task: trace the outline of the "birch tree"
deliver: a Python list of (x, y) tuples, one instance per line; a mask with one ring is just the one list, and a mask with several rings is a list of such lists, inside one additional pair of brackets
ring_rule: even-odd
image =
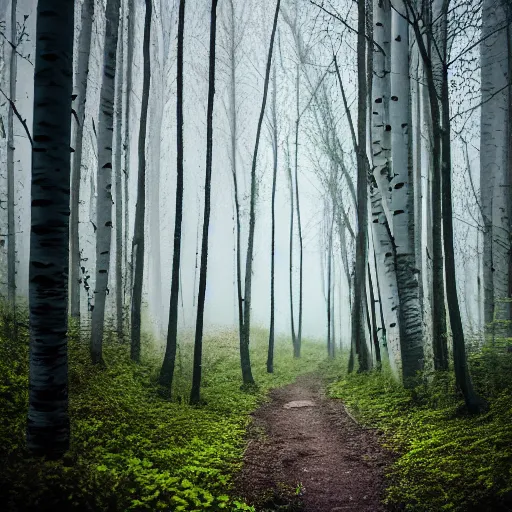
[(375, 258), (379, 280), (382, 284), (381, 291), (381, 306), (385, 323), (384, 340), (391, 352), (391, 363), (393, 367), (401, 365), (401, 354), (399, 342), (398, 311), (398, 296), (394, 250), (389, 219), (390, 215), (386, 200), (389, 181), (391, 177), (391, 126), (389, 117), (391, 46), (391, 6), (387, 0), (373, 0), (374, 41), (383, 51), (376, 50), (373, 58), (372, 113), (372, 171), (370, 183), (370, 197)]
[(14, 192), (14, 181), (15, 177), (14, 168), (14, 153), (15, 149), (14, 136), (14, 105), (16, 101), (17, 61), (18, 42), (17, 19), (17, 0), (12, 0), (11, 5), (11, 50), (9, 76), (9, 84), (10, 106), (8, 111), (7, 158), (7, 250), (7, 279), (8, 301), (11, 312), (14, 318), (15, 312), (16, 290), (16, 238), (14, 216), (15, 203)]
[(69, 448), (67, 328), (67, 310), (69, 254), (69, 231), (71, 111), (74, 13), (74, 2), (61, 2), (54, 0), (38, 0), (37, 17), (34, 83), (33, 151), (32, 158), (31, 212), (29, 283), (30, 341), (29, 397), (27, 426), (27, 444), (31, 453), (57, 459)]
[(510, 134), (507, 128), (510, 114), (509, 109), (510, 72), (507, 55), (509, 44), (505, 27), (507, 16), (505, 3), (500, 0), (484, 0), (482, 6), (482, 41), (480, 45), (481, 59), (481, 93), (480, 180), (481, 202), (484, 225), (483, 252), (484, 322), (489, 325), (496, 318), (511, 320), (509, 305), (502, 307), (503, 311), (498, 310), (499, 300), (510, 297), (510, 254), (511, 250), (510, 233), (510, 212), (512, 196), (510, 188), (510, 171), (508, 157)]
[(414, 236), (414, 195), (409, 147), (410, 113), (409, 52), (409, 28), (404, 4), (399, 0), (394, 2), (394, 8), (391, 14), (392, 27), (391, 32), (391, 97), (390, 110), (392, 175), (389, 182), (390, 198), (390, 212), (392, 220), (397, 286), (399, 301), (399, 322), (402, 368), (405, 383), (423, 368), (423, 338), (421, 309), (419, 299), (418, 274), (415, 263)]
[(79, 208), (82, 158), (83, 138), (85, 118), (85, 111), (87, 92), (89, 63), (92, 35), (92, 26), (94, 14), (94, 0), (84, 0), (81, 12), (81, 26), (78, 45), (77, 67), (74, 86), (76, 118), (73, 135), (73, 144), (71, 184), (70, 236), (70, 316), (79, 320), (80, 314), (80, 285), (82, 281), (81, 270), (81, 255), (79, 239)]
[(120, 0), (108, 0), (106, 7), (106, 25), (104, 41), (103, 75), (101, 88), (98, 121), (98, 156), (97, 179), (98, 192), (96, 214), (96, 268), (94, 306), (92, 313), (91, 336), (91, 359), (93, 363), (103, 364), (102, 350), (106, 299), (108, 288), (108, 278), (110, 270), (110, 259), (112, 235), (112, 155), (114, 124), (115, 79), (116, 74)]

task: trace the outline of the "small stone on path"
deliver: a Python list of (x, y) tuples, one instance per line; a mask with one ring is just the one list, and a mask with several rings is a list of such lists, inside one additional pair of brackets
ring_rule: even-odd
[(313, 401), (309, 400), (295, 400), (297, 401), (292, 401), (287, 403), (282, 407), (286, 409), (294, 408), (309, 407), (313, 407), (316, 405)]

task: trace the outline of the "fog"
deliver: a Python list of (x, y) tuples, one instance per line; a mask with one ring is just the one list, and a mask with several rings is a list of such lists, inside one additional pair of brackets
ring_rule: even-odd
[[(330, 32), (317, 27), (318, 9), (308, 3), (302, 3), (298, 21), (310, 61), (301, 65), (301, 120), (298, 167), (304, 255), (303, 292), (303, 336), (324, 339), (326, 335), (324, 204), (326, 191), (318, 174), (325, 162), (322, 145), (317, 142), (311, 97), (317, 84), (325, 74), (326, 92), (333, 101), (337, 134), (346, 155), (345, 163), (355, 181), (355, 158), (335, 75), (326, 71), (332, 60), (331, 32), (342, 36), (343, 47), (338, 56), (353, 117), (356, 118), (356, 82), (355, 35), (336, 26)], [(147, 146), (146, 253), (144, 279), (144, 329), (163, 340), (166, 332), (171, 278), (176, 176), (176, 57), (177, 5), (173, 0), (155, 0), (151, 36), (151, 73)], [(206, 116), (209, 22), (209, 1), (195, 0), (187, 4), (185, 27), (185, 76), (184, 121), (185, 169), (179, 325), (182, 330), (195, 328), (199, 257), (198, 240), (202, 227), (206, 141)], [(234, 202), (229, 143), (227, 48), (226, 38), (227, 2), (219, 2), (213, 148), (212, 199), (204, 328), (237, 327)], [(235, 2), (240, 44), (237, 71), (237, 96), (240, 133), (237, 158), (242, 211), (242, 262), (245, 269), (251, 160), (263, 90), (263, 82), (274, 4), (266, 0)], [(276, 333), (289, 334), (290, 327), (289, 257), (290, 194), (286, 168), (285, 148), (291, 147), (290, 165), (294, 166), (295, 72), (298, 58), (290, 27), (280, 19), (274, 55), (277, 76), (279, 157), (276, 199)], [(96, 166), (94, 122), (98, 115), (105, 10), (97, 6), (89, 71), (80, 199), (80, 246), (91, 292), (81, 289), (82, 318), (86, 319), (94, 298), (94, 223)], [(270, 248), (272, 157), (268, 117), (264, 122), (257, 166), (258, 184), (252, 311), (253, 324), (267, 328), (270, 315)], [(30, 212), (30, 147), (22, 124), (15, 121), (17, 268), (17, 295), (27, 297)], [(142, 42), (144, 3), (137, 0), (129, 155), (122, 154), (128, 178), (129, 232), (133, 234), (134, 208), (136, 198), (138, 125), (142, 84)], [(35, 20), (35, 0), (18, 1), (18, 23), (25, 23), (27, 36), (19, 48), (25, 58), (18, 58), (17, 108), (29, 128), (32, 124), (32, 85)], [(464, 278), (477, 272), (476, 229), (456, 220), (456, 247), (462, 309), (467, 322), (476, 317), (475, 280)], [(335, 245), (335, 306), (337, 343), (349, 344), (350, 314), (348, 287)], [(455, 219), (468, 219), (468, 211), (475, 211), (474, 201), (467, 199), (467, 176), (460, 147), (454, 144), (455, 190), (462, 190), (460, 200), (455, 200)], [(478, 180), (478, 118), (466, 130), (474, 179)], [(296, 215), (294, 221), (294, 269), (293, 273), (295, 316), (298, 312), (299, 259)], [(5, 138), (0, 141), (1, 191), (5, 190)], [(114, 271), (112, 274), (106, 310), (114, 314)], [(346, 2), (347, 23), (356, 24), (356, 11)], [(126, 56), (127, 16), (123, 16), (123, 48)], [(0, 58), (3, 91), (7, 74), (5, 60)], [(5, 126), (8, 104), (2, 100), (0, 111)], [(79, 34), (80, 8), (76, 7), (76, 42)], [(0, 0), (0, 13), (8, 13), (8, 0)], [(351, 223), (355, 226), (354, 207), (347, 205)], [(0, 212), (0, 234), (5, 229), (5, 216)], [(2, 39), (2, 55), (8, 55), (9, 47)], [(471, 250), (461, 248), (460, 240), (471, 244)], [(283, 6), (293, 12), (291, 0)], [(348, 249), (353, 260), (353, 246)]]

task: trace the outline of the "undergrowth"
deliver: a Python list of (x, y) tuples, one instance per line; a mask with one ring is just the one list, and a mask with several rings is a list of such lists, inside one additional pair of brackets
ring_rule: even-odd
[(156, 384), (161, 356), (149, 350), (139, 366), (129, 362), (129, 347), (116, 341), (114, 337), (104, 346), (106, 370), (89, 364), (88, 341), (80, 338), (77, 332), (71, 332), (69, 344), (69, 385), (71, 429), (71, 448), (62, 461), (53, 462), (29, 457), (24, 446), (28, 379), (28, 332), (21, 328), (16, 339), (5, 335), (0, 325), (0, 502), (4, 511), (140, 511), (149, 510), (180, 511), (255, 510), (232, 496), (232, 477), (240, 467), (243, 456), (245, 434), (250, 414), (264, 399), (268, 390), (292, 382), (298, 374), (313, 371), (324, 357), (324, 346), (305, 342), (301, 360), (292, 359), (290, 340), (279, 339), (276, 345), (274, 375), (266, 374), (266, 334), (256, 330), (251, 341), (253, 372), (259, 387), (249, 393), (240, 390), (238, 340), (235, 333), (225, 332), (205, 337), (204, 344), (202, 406), (193, 408), (187, 404), (191, 377), (191, 356), (193, 348), (190, 341), (182, 340), (172, 401), (162, 397)]
[(450, 372), (441, 372), (434, 375), (432, 381), (407, 391), (393, 378), (389, 369), (346, 376), (330, 385), (329, 395), (341, 399), (361, 423), (384, 432), (385, 444), (398, 455), (389, 470), (389, 484), (386, 491), (385, 502), (391, 510), (418, 512), (456, 511), (473, 512), (512, 511), (512, 381), (512, 355), (501, 347), (494, 346), (473, 351), (470, 356), (471, 371), (476, 389), (489, 400), (490, 408), (486, 414), (471, 417), (464, 412), (464, 402), (455, 389), (454, 375)]

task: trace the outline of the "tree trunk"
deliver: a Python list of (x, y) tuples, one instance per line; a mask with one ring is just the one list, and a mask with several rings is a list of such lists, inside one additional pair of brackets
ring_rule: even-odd
[(373, 12), (375, 41), (387, 54), (376, 51), (373, 60), (374, 70), (372, 104), (372, 157), (373, 169), (371, 179), (370, 190), (375, 262), (383, 329), (383, 344), (388, 347), (391, 365), (394, 371), (398, 372), (401, 361), (400, 339), (397, 313), (398, 309), (398, 295), (396, 279), (395, 250), (392, 241), (389, 206), (386, 201), (391, 175), (391, 127), (389, 118), (391, 46), (391, 8), (388, 1), (374, 0)]
[(60, 2), (53, 0), (38, 0), (37, 17), (34, 84), (33, 148), (32, 159), (30, 259), (29, 276), (30, 348), (29, 397), (27, 425), (27, 445), (32, 454), (58, 459), (69, 448), (67, 320), (69, 249), (71, 108), (73, 57), (74, 2)]
[(272, 199), (271, 200), (271, 265), (270, 308), (270, 327), (268, 347), (267, 368), (267, 373), (273, 373), (274, 336), (275, 322), (275, 231), (275, 204), (276, 186), (278, 163), (278, 144), (277, 121), (277, 109), (276, 105), (277, 87), (276, 64), (274, 64), (273, 69), (272, 106), (272, 137), (273, 159)]
[(115, 229), (116, 249), (115, 264), (116, 262), (115, 275), (116, 327), (119, 340), (124, 339), (124, 312), (123, 289), (123, 273), (124, 267), (123, 252), (125, 249), (123, 246), (123, 218), (122, 147), (123, 92), (124, 33), (123, 28), (124, 24), (123, 3), (121, 1), (120, 30), (121, 37), (118, 37), (119, 50), (118, 66), (119, 72), (116, 73), (116, 94), (115, 151), (114, 163), (115, 165)]
[[(441, 45), (439, 29), (434, 26), (435, 40), (430, 35), (429, 48), (432, 56), (426, 69), (429, 92), (429, 98), (432, 121), (433, 135), (432, 160), (433, 159), (431, 200), (432, 210), (433, 292), (433, 335), (434, 369), (439, 370), (448, 370), (447, 334), (443, 256), (443, 244), (441, 199), (442, 195), (441, 174), (441, 128), (440, 110), (438, 102), (440, 78), (438, 51), (434, 47)], [(436, 8), (433, 15), (440, 22), (440, 14)], [(440, 2), (436, 2), (435, 8)]]
[(131, 315), (131, 359), (136, 362), (140, 362), (141, 344), (141, 314), (144, 261), (144, 248), (145, 242), (144, 237), (146, 177), (146, 152), (145, 148), (147, 120), (151, 70), (150, 57), (150, 37), (152, 10), (152, 0), (146, 0), (146, 9), (144, 27), (143, 52), (143, 74), (142, 99), (138, 147), (139, 160), (138, 164), (137, 201), (135, 210), (134, 231), (132, 243), (132, 263), (133, 273)]
[(218, 0), (212, 0), (211, 15), (209, 61), (209, 80), (207, 114), (207, 137), (206, 160), (204, 212), (200, 268), (198, 302), (196, 324), (194, 352), (192, 386), (190, 398), (190, 404), (198, 404), (200, 400), (200, 396), (202, 353), (202, 346), (204, 311), (207, 272), (208, 242), (208, 232), (210, 215), (211, 180), (213, 145), (213, 112), (215, 88), (215, 50), (216, 34), (217, 6)]
[(14, 45), (11, 49), (10, 67), (9, 76), (9, 93), (11, 102), (8, 112), (7, 167), (7, 249), (7, 278), (8, 302), (12, 318), (13, 326), (16, 325), (15, 318), (16, 296), (16, 240), (15, 217), (14, 210), (15, 206), (14, 171), (14, 153), (15, 149), (14, 136), (14, 116), (13, 107), (16, 101), (17, 61), (18, 42), (17, 27), (17, 0), (12, 0), (11, 7), (11, 44)]
[(124, 264), (126, 273), (124, 290), (123, 291), (125, 305), (129, 302), (128, 296), (131, 295), (133, 282), (133, 261), (130, 261), (129, 240), (129, 187), (131, 144), (131, 117), (133, 72), (135, 33), (135, 21), (136, 11), (135, 0), (128, 0), (127, 54), (126, 73), (126, 95), (125, 126), (124, 141), (123, 145), (125, 153), (124, 182)]
[[(352, 317), (352, 338), (358, 358), (360, 372), (370, 370), (370, 364), (364, 326), (364, 306), (366, 275), (368, 236), (368, 217), (367, 200), (368, 181), (367, 177), (368, 171), (365, 151), (366, 131), (366, 105), (367, 101), (365, 59), (366, 46), (365, 41), (365, 0), (358, 0), (358, 26), (357, 49), (358, 77), (358, 109), (357, 132), (358, 149), (357, 156), (357, 218), (356, 257), (354, 291), (354, 299)], [(353, 370), (353, 365), (349, 365), (349, 371)]]
[(177, 117), (177, 175), (176, 200), (173, 257), (169, 318), (166, 350), (160, 374), (160, 384), (168, 389), (170, 395), (173, 379), (177, 346), (178, 306), (180, 281), (179, 276), (181, 257), (181, 238), (183, 211), (183, 180), (184, 176), (183, 109), (183, 55), (184, 33), (185, 7), (186, 0), (180, 0), (179, 8), (178, 31), (177, 70), (177, 105), (176, 109)]
[(414, 236), (414, 194), (409, 146), (410, 111), (409, 56), (409, 29), (405, 14), (405, 8), (402, 1), (397, 1), (392, 12), (391, 69), (391, 96), (390, 111), (392, 142), (391, 148), (392, 178), (389, 183), (391, 201), (389, 206), (393, 225), (393, 238), (399, 306), (399, 323), (403, 381), (405, 385), (423, 368), (423, 331), (419, 298), (418, 275), (415, 263)]
[(256, 216), (255, 208), (256, 206), (256, 169), (259, 144), (267, 97), (273, 49), (281, 0), (277, 0), (270, 42), (267, 59), (262, 103), (257, 127), (256, 138), (251, 170), (250, 214), (249, 221), (249, 229), (246, 259), (244, 305), (244, 317), (243, 334), (241, 342), (241, 359), (243, 382), (244, 385), (254, 385), (254, 380), (252, 374), (249, 349), (250, 333), (251, 296), (252, 286), (252, 266), (254, 243), (254, 236)]
[(510, 229), (508, 216), (511, 200), (508, 154), (507, 125), (509, 121), (508, 108), (508, 51), (507, 30), (496, 31), (508, 17), (504, 6), (494, 0), (484, 0), (482, 7), (482, 32), (481, 37), (486, 39), (480, 44), (481, 54), (481, 98), (480, 179), (481, 203), (484, 220), (484, 269), (483, 276), (484, 298), (484, 322), (489, 325), (495, 319), (510, 320), (509, 307), (499, 302), (509, 297), (509, 283)]
[[(331, 320), (332, 310), (331, 305), (332, 283), (332, 255), (333, 235), (334, 215), (333, 215), (330, 223), (328, 244), (327, 263), (327, 345), (328, 357), (332, 358), (334, 355), (333, 344), (334, 346), (334, 341), (331, 336), (331, 332), (332, 324)], [(325, 215), (327, 223), (329, 211), (326, 204), (326, 211)]]
[(372, 328), (373, 336), (373, 343), (375, 352), (375, 356), (378, 370), (381, 366), (381, 360), (380, 347), (379, 343), (377, 321), (375, 305), (375, 296), (374, 292), (372, 276), (371, 275), (370, 265), (368, 262), (368, 276), (369, 280), (370, 302), (371, 322), (373, 329)]
[(442, 94), (441, 98), (443, 123), (442, 130), (442, 187), (443, 227), (445, 259), (447, 298), (453, 342), (453, 354), (456, 383), (464, 397), (469, 413), (479, 413), (488, 408), (487, 404), (478, 396), (474, 390), (467, 366), (464, 335), (457, 294), (456, 275), (453, 241), (453, 221), (451, 175), (451, 152), (450, 129), (449, 98), (448, 68), (446, 62), (446, 42), (443, 54), (444, 58), (443, 69)]
[(81, 174), (83, 138), (83, 131), (85, 119), (85, 110), (92, 27), (94, 12), (94, 0), (84, 0), (81, 13), (81, 29), (78, 44), (77, 71), (75, 79), (75, 92), (77, 96), (76, 109), (77, 119), (74, 125), (72, 164), (71, 184), (70, 237), (70, 314), (72, 318), (80, 319), (80, 284), (82, 280), (81, 273), (81, 255), (79, 241), (79, 201)]
[(236, 232), (235, 262), (236, 270), (237, 292), (238, 322), (239, 320), (239, 340), (242, 344), (243, 326), (243, 302), (242, 283), (241, 260), (241, 222), (240, 201), (238, 187), (237, 154), (238, 132), (238, 111), (236, 95), (236, 48), (237, 50), (235, 27), (235, 12), (233, 0), (229, 0), (230, 16), (230, 34), (229, 49), (230, 83), (229, 111), (230, 123), (230, 146), (235, 208)]
[(96, 219), (96, 268), (94, 306), (92, 313), (91, 338), (91, 359), (94, 364), (104, 364), (102, 353), (106, 296), (108, 292), (108, 279), (110, 268), (110, 258), (112, 234), (112, 166), (113, 126), (115, 87), (120, 0), (108, 0), (106, 7), (106, 22), (104, 46), (103, 74), (100, 95), (100, 101), (98, 119), (98, 157), (97, 180), (98, 187)]
[(295, 134), (295, 157), (294, 161), (295, 165), (295, 188), (296, 200), (297, 224), (299, 239), (299, 305), (298, 328), (296, 342), (296, 346), (294, 350), (294, 354), (296, 357), (300, 357), (301, 346), (302, 328), (303, 296), (303, 245), (301, 221), (300, 210), (300, 203), (298, 177), (298, 156), (299, 136), (300, 114), (300, 63), (297, 64), (296, 79), (296, 111)]
[(300, 355), (296, 338), (294, 318), (293, 295), (293, 237), (294, 203), (293, 178), (292, 177), (290, 162), (290, 152), (288, 146), (286, 155), (287, 159), (287, 172), (289, 184), (290, 196), (290, 219), (289, 242), (289, 282), (290, 304), (291, 328), (292, 341), (294, 357), (299, 357)]

